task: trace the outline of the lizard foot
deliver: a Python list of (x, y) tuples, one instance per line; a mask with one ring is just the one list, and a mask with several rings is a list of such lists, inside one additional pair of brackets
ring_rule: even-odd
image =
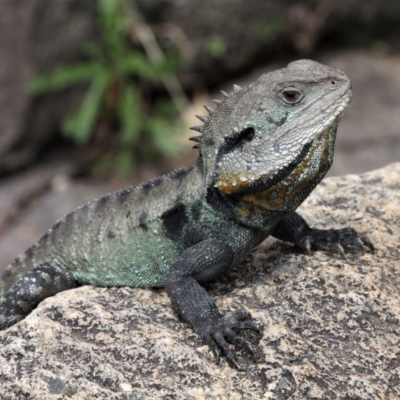
[(244, 349), (256, 361), (255, 353), (252, 347), (242, 338), (237, 335), (232, 329), (246, 329), (254, 331), (261, 335), (261, 330), (254, 321), (251, 320), (251, 316), (246, 310), (240, 310), (235, 312), (230, 312), (223, 315), (214, 316), (200, 323), (196, 331), (210, 348), (215, 355), (216, 363), (219, 364), (221, 353), (225, 356), (230, 365), (241, 371), (245, 370), (238, 362), (230, 348), (226, 340)]
[(339, 253), (344, 259), (346, 258), (345, 253), (347, 252), (357, 254), (364, 254), (366, 247), (373, 255), (375, 249), (369, 238), (365, 236), (359, 236), (353, 228), (348, 227), (341, 229), (330, 229), (328, 230), (312, 229), (308, 233), (297, 245), (301, 248), (306, 250), (309, 255), (312, 249), (317, 250), (334, 251)]

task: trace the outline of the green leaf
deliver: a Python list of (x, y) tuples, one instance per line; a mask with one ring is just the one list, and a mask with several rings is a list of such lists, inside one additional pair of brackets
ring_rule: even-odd
[(76, 110), (71, 112), (63, 118), (61, 125), (61, 129), (64, 136), (67, 137), (71, 138), (75, 143), (80, 143), (80, 139), (78, 134), (76, 134), (77, 130), (77, 126), (79, 125), (79, 121), (80, 115), (79, 110)]
[(130, 52), (125, 58), (121, 59), (119, 64), (121, 71), (125, 74), (131, 74), (145, 78), (156, 80), (159, 79), (159, 73), (158, 69), (154, 67), (148, 59), (142, 54), (138, 52)]
[(146, 79), (154, 81), (160, 81), (167, 75), (177, 70), (180, 61), (176, 58), (172, 60), (168, 59), (158, 63), (159, 64), (154, 64), (143, 54), (137, 51), (136, 52), (130, 51), (124, 58), (120, 60), (119, 64), (121, 72), (125, 74), (132, 74), (141, 78), (142, 79)]
[(110, 59), (114, 61), (120, 58), (123, 58), (128, 49), (126, 41), (126, 35), (128, 27), (126, 22), (127, 18), (123, 9), (121, 0), (99, 0), (99, 20), (102, 28), (101, 31), (104, 43), (104, 51), (106, 52)]
[(121, 2), (117, 0), (98, 0), (99, 21), (104, 31), (108, 34), (112, 33), (116, 28), (117, 24), (116, 20), (120, 11), (121, 7)]
[(91, 63), (86, 63), (77, 64), (61, 67), (38, 78), (31, 82), (28, 87), (29, 91), (34, 94), (45, 93), (45, 92), (62, 90), (72, 85), (79, 83), (83, 81), (92, 79), (99, 71), (99, 65), (95, 63)]
[(128, 149), (124, 149), (126, 150), (122, 150), (116, 155), (115, 160), (116, 158), (115, 163), (119, 174), (123, 177), (127, 177), (131, 174), (133, 167), (133, 157), (132, 152)]
[(171, 157), (177, 156), (180, 152), (180, 148), (177, 144), (175, 140), (173, 140), (173, 133), (171, 127), (171, 121), (166, 120), (160, 117), (150, 121), (148, 121), (146, 130), (150, 133), (152, 141), (155, 147), (164, 155)]
[(78, 144), (82, 145), (88, 142), (93, 132), (93, 129), (98, 117), (102, 110), (106, 91), (109, 85), (109, 75), (105, 70), (103, 73), (96, 76), (89, 90), (86, 95), (81, 108), (76, 112), (65, 119), (62, 128), (65, 135), (70, 137)]
[(118, 105), (118, 115), (120, 120), (122, 133), (122, 144), (132, 145), (137, 139), (140, 132), (142, 122), (140, 112), (140, 101), (139, 94), (131, 84), (127, 84), (123, 86), (120, 101)]

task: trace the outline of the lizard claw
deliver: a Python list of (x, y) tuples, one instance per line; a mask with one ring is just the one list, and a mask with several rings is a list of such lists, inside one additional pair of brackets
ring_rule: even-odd
[[(218, 332), (213, 337), (216, 342), (221, 348), (228, 362), (234, 367), (240, 371), (242, 371), (243, 367), (238, 363), (236, 358), (233, 353), (230, 349), (226, 341), (225, 342), (224, 334)], [(233, 337), (226, 333), (225, 333), (230, 340), (237, 344), (237, 339), (241, 339), (237, 337), (236, 338), (234, 334)], [(217, 359), (216, 362), (219, 363), (219, 359)]]
[(261, 330), (254, 321), (250, 320), (251, 316), (246, 310), (240, 310), (235, 312), (229, 312), (222, 316), (220, 315), (202, 322), (196, 331), (200, 334), (205, 342), (211, 349), (215, 357), (216, 364), (219, 364), (220, 360), (221, 354), (225, 356), (230, 365), (240, 371), (244, 371), (244, 367), (239, 364), (235, 356), (229, 346), (227, 342), (228, 341), (242, 348), (256, 361), (256, 357), (255, 352), (251, 345), (247, 343), (247, 341), (237, 335), (232, 329), (245, 329), (254, 331), (261, 335)]
[(358, 241), (360, 245), (362, 248), (367, 247), (373, 255), (375, 252), (375, 248), (373, 244), (367, 236), (362, 236), (358, 238)]
[(311, 256), (311, 241), (309, 237), (306, 237), (304, 244), (304, 249), (305, 249), (308, 256)]
[(340, 243), (337, 244), (337, 249), (343, 259), (345, 260), (346, 258), (345, 252), (343, 246), (340, 245)]
[(221, 351), (217, 344), (210, 335), (206, 336), (203, 336), (203, 339), (205, 343), (206, 343), (213, 353), (215, 358), (215, 361), (216, 365), (219, 365), (220, 361)]

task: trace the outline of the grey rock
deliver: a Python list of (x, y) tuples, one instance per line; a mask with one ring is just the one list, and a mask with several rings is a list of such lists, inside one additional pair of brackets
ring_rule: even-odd
[(0, 399), (38, 398), (43, 399), (148, 399), (158, 398), (191, 399), (209, 398), (216, 399), (396, 399), (400, 398), (400, 215), (400, 162), (369, 173), (327, 179), (321, 183), (299, 211), (315, 226), (321, 228), (351, 226), (371, 239), (376, 247), (376, 253), (341, 258), (336, 254), (316, 253), (311, 257), (294, 251), (290, 245), (269, 239), (253, 252), (245, 264), (230, 271), (209, 286), (210, 292), (222, 311), (235, 310), (243, 306), (264, 326), (261, 340), (249, 333), (249, 339), (259, 347), (257, 364), (239, 352), (240, 360), (248, 369), (244, 372), (235, 371), (224, 362), (216, 366), (208, 349), (186, 325), (178, 320), (172, 311), (166, 294), (162, 289), (96, 288), (87, 286), (61, 293), (42, 302), (34, 312), (21, 322), (0, 334)]

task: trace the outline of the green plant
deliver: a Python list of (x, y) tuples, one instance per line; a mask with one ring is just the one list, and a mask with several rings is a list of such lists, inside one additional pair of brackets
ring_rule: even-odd
[[(84, 48), (88, 57), (87, 61), (61, 67), (38, 78), (30, 84), (29, 90), (34, 94), (47, 93), (51, 91), (59, 91), (82, 82), (89, 82), (89, 87), (79, 109), (65, 116), (61, 126), (62, 133), (80, 145), (85, 145), (94, 137), (100, 120), (106, 119), (110, 125), (116, 126), (118, 134), (113, 150), (109, 151), (106, 158), (111, 159), (119, 172), (126, 175), (133, 166), (134, 149), (140, 152), (144, 142), (158, 153), (172, 155), (178, 146), (171, 146), (171, 138), (168, 133), (175, 110), (170, 106), (166, 107), (149, 101), (145, 103), (144, 99), (148, 93), (148, 81), (159, 82), (178, 67), (178, 57), (170, 57), (161, 62), (155, 63), (151, 62), (141, 49), (133, 47), (127, 36), (137, 21), (133, 14), (127, 11), (124, 0), (98, 0), (98, 15), (101, 38), (99, 42), (87, 44)], [(161, 108), (162, 112), (155, 112)]]

